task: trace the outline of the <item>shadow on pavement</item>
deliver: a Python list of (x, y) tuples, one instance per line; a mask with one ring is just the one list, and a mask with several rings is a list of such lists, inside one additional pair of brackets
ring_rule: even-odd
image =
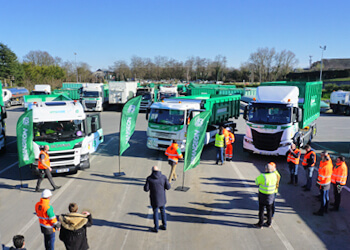
[(149, 227), (147, 226), (132, 224), (117, 222), (109, 221), (102, 219), (93, 218), (93, 226), (106, 227), (111, 227), (123, 229), (127, 230), (140, 231), (149, 231)]

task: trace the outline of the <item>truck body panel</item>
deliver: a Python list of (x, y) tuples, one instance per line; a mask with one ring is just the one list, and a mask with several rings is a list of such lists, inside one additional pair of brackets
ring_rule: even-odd
[(334, 111), (332, 112), (336, 114), (338, 113), (342, 114), (345, 112), (346, 115), (350, 115), (350, 91), (347, 91), (339, 90), (331, 93), (330, 98), (330, 108)]
[(134, 81), (127, 82), (123, 81), (110, 81), (109, 84), (109, 104), (125, 104), (129, 99), (133, 98), (136, 94), (137, 86), (138, 82)]
[(51, 86), (47, 84), (39, 84), (34, 86), (34, 90), (31, 93), (31, 95), (47, 95), (51, 94)]
[(59, 94), (63, 94), (70, 98), (70, 99), (75, 100), (80, 100), (80, 92), (78, 88), (65, 89), (63, 88), (61, 89), (56, 89), (52, 91), (52, 94), (56, 94), (55, 95)]
[(60, 101), (66, 101), (71, 100), (69, 97), (63, 94), (52, 94), (50, 95), (28, 95), (24, 96), (24, 105), (25, 109), (29, 108), (34, 102), (41, 102)]

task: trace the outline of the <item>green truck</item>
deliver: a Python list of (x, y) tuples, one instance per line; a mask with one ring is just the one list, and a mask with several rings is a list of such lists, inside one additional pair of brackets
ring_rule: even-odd
[(70, 98), (64, 94), (51, 94), (49, 95), (27, 95), (23, 97), (24, 99), (24, 105), (25, 109), (28, 109), (35, 101), (36, 103), (43, 102), (62, 101), (67, 101), (72, 99)]
[(61, 89), (56, 89), (52, 91), (52, 94), (63, 94), (69, 97), (70, 99), (75, 100), (80, 100), (80, 90), (76, 88), (63, 88)]
[(286, 155), (293, 141), (299, 147), (303, 147), (312, 140), (316, 133), (316, 120), (320, 115), (320, 101), (322, 93), (322, 82), (290, 82), (282, 81), (280, 82), (268, 82), (262, 83), (257, 89), (256, 99), (252, 101), (245, 107), (244, 118), (246, 121), (246, 134), (244, 137), (243, 147), (245, 151), (259, 154), (270, 155)]
[(223, 96), (209, 95), (200, 95), (198, 96), (188, 96), (164, 99), (162, 102), (153, 103), (150, 109), (150, 114), (146, 113), (146, 119), (148, 119), (147, 140), (147, 147), (151, 149), (161, 150), (165, 151), (168, 146), (170, 145), (172, 140), (176, 140), (182, 152), (184, 152), (185, 148), (187, 131), (187, 127), (191, 119), (202, 111), (211, 111), (212, 114), (208, 126), (206, 134), (205, 144), (215, 141), (215, 135), (218, 131), (219, 126), (229, 126), (234, 129), (236, 125), (232, 120), (232, 118), (238, 118), (240, 113), (240, 95)]

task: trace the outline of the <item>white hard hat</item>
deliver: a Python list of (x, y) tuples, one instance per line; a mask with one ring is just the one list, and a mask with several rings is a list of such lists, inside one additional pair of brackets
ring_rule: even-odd
[(42, 196), (40, 197), (44, 198), (48, 198), (52, 196), (52, 194), (50, 190), (48, 189), (46, 189), (42, 192)]
[(231, 131), (231, 128), (229, 127), (226, 128), (227, 131)]

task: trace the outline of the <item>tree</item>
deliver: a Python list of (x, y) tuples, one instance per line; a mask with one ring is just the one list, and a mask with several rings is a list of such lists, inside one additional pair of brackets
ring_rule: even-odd
[(114, 64), (111, 68), (110, 66), (110, 70), (114, 72), (115, 76), (115, 79), (118, 81), (125, 81), (129, 78), (131, 77), (131, 71), (127, 63), (123, 60), (121, 60), (114, 62)]
[(4, 80), (5, 83), (6, 81), (15, 83), (21, 85), (23, 82), (23, 78), (24, 74), (23, 69), (20, 63), (18, 62), (16, 54), (4, 44), (0, 42), (0, 79)]
[(31, 51), (27, 54), (24, 56), (23, 61), (25, 62), (32, 63), (35, 65), (43, 66), (58, 65), (62, 62), (62, 59), (58, 57), (53, 58), (48, 52), (44, 51), (36, 50), (38, 51)]

